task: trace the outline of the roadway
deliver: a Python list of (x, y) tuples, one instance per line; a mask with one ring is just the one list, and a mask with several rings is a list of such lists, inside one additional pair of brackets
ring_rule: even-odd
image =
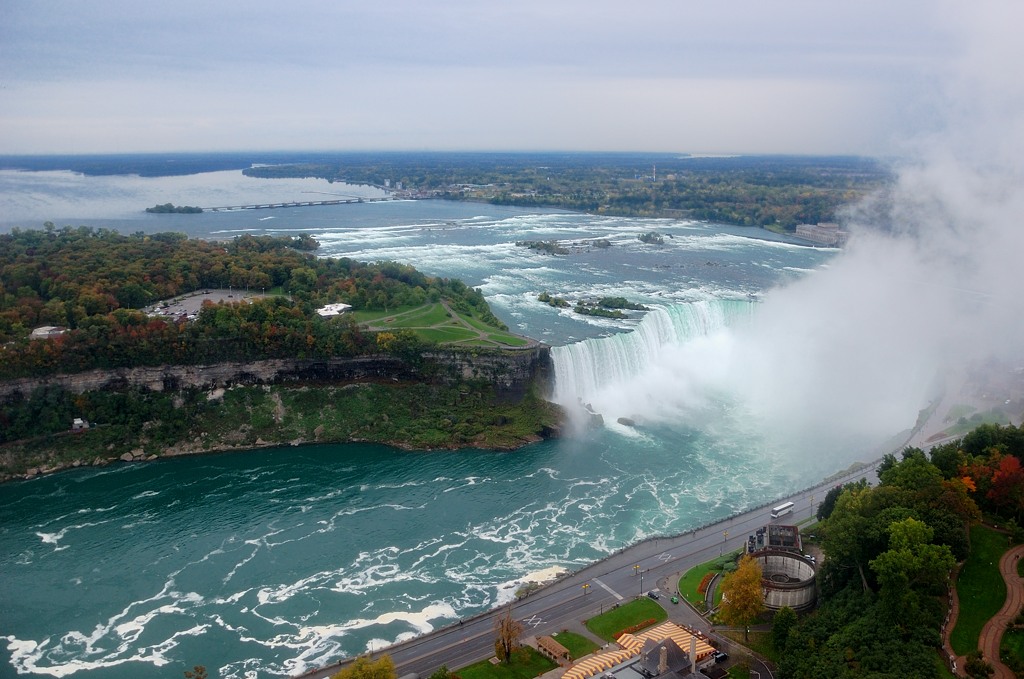
[[(721, 554), (744, 547), (748, 536), (770, 522), (770, 508), (788, 500), (795, 504), (794, 512), (775, 522), (790, 525), (810, 518), (831, 487), (865, 478), (871, 483), (877, 482), (874, 463), (859, 470), (851, 472), (767, 505), (679, 535), (645, 540), (568, 575), (512, 604), (513, 616), (523, 623), (525, 635), (543, 635), (580, 626), (580, 621), (593, 617), (619, 603), (627, 602), (656, 587), (662, 590), (660, 602), (668, 611), (671, 619), (702, 631), (723, 647), (731, 650), (736, 647), (729, 641), (711, 633), (709, 623), (683, 602), (674, 606), (667, 599), (674, 593), (680, 574)], [(501, 607), (378, 651), (392, 656), (398, 676), (413, 673), (426, 677), (442, 665), (454, 670), (494, 655), (494, 618), (505, 613), (505, 607)], [(303, 679), (327, 678), (349, 662), (350, 658), (322, 669), (302, 675)], [(765, 666), (766, 676), (773, 676)]]

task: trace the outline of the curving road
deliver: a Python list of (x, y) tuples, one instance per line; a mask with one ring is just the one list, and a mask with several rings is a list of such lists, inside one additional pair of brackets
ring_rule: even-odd
[[(770, 521), (770, 505), (762, 507), (677, 536), (645, 540), (607, 558), (566, 576), (513, 604), (513, 616), (524, 624), (525, 635), (541, 635), (579, 626), (580, 621), (598, 614), (618, 603), (629, 601), (656, 587), (673, 593), (681, 573), (724, 553), (743, 547), (749, 534)], [(411, 673), (427, 676), (443, 664), (450, 668), (460, 668), (494, 655), (493, 619), (504, 612), (503, 608), (490, 611), (433, 632), (381, 650), (391, 656), (399, 676)], [(795, 511), (781, 522), (795, 524), (813, 515), (819, 502), (831, 487), (865, 478), (870, 483), (876, 482), (875, 463), (776, 501), (771, 506), (790, 500), (796, 504)], [(672, 605), (664, 596), (660, 602), (668, 608), (671, 619), (707, 633), (721, 646), (732, 647), (732, 642), (710, 633), (709, 624), (686, 604)], [(301, 675), (308, 679), (328, 677), (352, 659), (347, 659), (328, 667)], [(763, 677), (773, 676), (765, 666)]]

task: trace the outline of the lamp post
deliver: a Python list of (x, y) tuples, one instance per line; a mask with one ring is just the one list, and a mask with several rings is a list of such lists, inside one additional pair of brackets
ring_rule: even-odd
[(585, 583), (580, 587), (582, 587), (584, 595), (585, 597), (588, 592), (589, 588), (591, 587), (590, 583)]
[(635, 574), (636, 576), (639, 571), (639, 565), (634, 565), (634, 576)]
[(723, 531), (723, 542), (721, 547), (720, 548), (720, 557), (724, 552), (724, 547), (728, 537), (728, 531), (726, 530), (727, 531)]
[(639, 587), (640, 596), (643, 596), (643, 571), (641, 570), (639, 571), (640, 581), (640, 589)]

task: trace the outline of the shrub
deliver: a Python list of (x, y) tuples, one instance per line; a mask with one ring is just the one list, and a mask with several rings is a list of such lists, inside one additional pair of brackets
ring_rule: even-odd
[(641, 622), (623, 629), (614, 635), (614, 638), (617, 639), (624, 634), (637, 632), (650, 626), (657, 623), (657, 620), (652, 617)]

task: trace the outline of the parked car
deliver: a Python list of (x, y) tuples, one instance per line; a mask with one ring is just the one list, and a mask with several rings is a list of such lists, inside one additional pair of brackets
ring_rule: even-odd
[(646, 594), (651, 598), (657, 600), (661, 597), (660, 596), (657, 591), (658, 590), (651, 590)]
[(724, 662), (729, 658), (729, 654), (723, 651), (715, 651), (712, 655), (716, 663), (720, 663)]

